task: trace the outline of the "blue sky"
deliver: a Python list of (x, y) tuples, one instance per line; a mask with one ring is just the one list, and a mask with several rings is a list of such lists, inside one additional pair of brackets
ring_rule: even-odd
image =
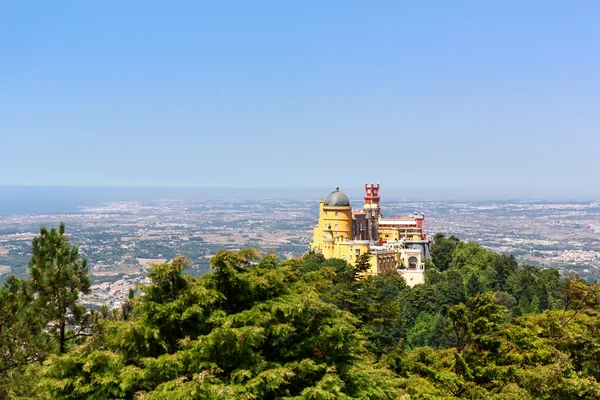
[(598, 162), (600, 141), (600, 3), (596, 1), (429, 2), (429, 6), (401, 2), (327, 1), (120, 2), (2, 1), (0, 11), (0, 185), (76, 185), (267, 187), (358, 187), (371, 179), (396, 190), (473, 194), (491, 196), (600, 197)]

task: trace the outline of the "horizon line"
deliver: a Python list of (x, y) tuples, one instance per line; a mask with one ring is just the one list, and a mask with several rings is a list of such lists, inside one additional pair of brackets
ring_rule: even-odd
[[(524, 194), (502, 195), (495, 193), (485, 193), (487, 188), (476, 187), (468, 189), (464, 187), (454, 186), (438, 186), (384, 187), (386, 192), (421, 190), (428, 193), (405, 195), (400, 195), (396, 192), (384, 196), (396, 200), (401, 199), (407, 201), (443, 201), (454, 202), (463, 201), (478, 202), (482, 201), (495, 202), (507, 202), (511, 201), (518, 202), (593, 202), (600, 201), (600, 195), (584, 194), (577, 196), (568, 196), (557, 194)], [(263, 190), (272, 191), (279, 190), (299, 192), (304, 191), (323, 191), (332, 190), (332, 187), (318, 186), (309, 187), (239, 186), (194, 186), (188, 185), (184, 186), (138, 185), (89, 185), (67, 184), (56, 185), (34, 184), (0, 184), (0, 188), (25, 189), (113, 189), (158, 190), (172, 189), (179, 190), (246, 190), (250, 191)], [(353, 186), (343, 190), (348, 192), (350, 197), (359, 197), (358, 192), (364, 189), (360, 186)], [(275, 197), (266, 195), (262, 198), (282, 199), (287, 197)], [(451, 191), (456, 193), (430, 193), (433, 192), (444, 192)], [(465, 195), (465, 191), (472, 192)]]

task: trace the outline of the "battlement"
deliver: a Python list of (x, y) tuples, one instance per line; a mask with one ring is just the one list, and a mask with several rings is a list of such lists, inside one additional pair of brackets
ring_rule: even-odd
[(379, 206), (380, 198), (379, 194), (378, 194), (380, 186), (379, 183), (376, 184), (372, 182), (370, 184), (366, 182), (365, 183), (365, 198), (364, 196), (365, 205), (371, 205), (376, 204), (374, 205)]

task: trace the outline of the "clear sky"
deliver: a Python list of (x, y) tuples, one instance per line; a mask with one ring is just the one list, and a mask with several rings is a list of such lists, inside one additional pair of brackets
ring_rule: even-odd
[(93, 185), (261, 187), (359, 187), (368, 179), (399, 190), (486, 195), (600, 197), (600, 1), (500, 1), (376, 2), (344, 1), (0, 1), (0, 185)]

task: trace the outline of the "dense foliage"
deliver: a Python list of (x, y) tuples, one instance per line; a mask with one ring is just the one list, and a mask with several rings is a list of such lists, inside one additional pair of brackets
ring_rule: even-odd
[(457, 238), (436, 234), (424, 285), (409, 288), (399, 275), (367, 276), (369, 255), (360, 256), (355, 265), (309, 253), (299, 259), (281, 261), (273, 252), (262, 256), (257, 250), (219, 251), (211, 260), (213, 272), (197, 278), (183, 273), (189, 262), (183, 256), (152, 268), (146, 284), (135, 289), (119, 310), (84, 311), (77, 302), (77, 293), (89, 290), (85, 263), (69, 245), (62, 226), (59, 230), (43, 230), (34, 242), (30, 280), (9, 279), (0, 291), (0, 397), (51, 399), (173, 399), (567, 399), (600, 398), (600, 293), (597, 286), (572, 277), (561, 279), (557, 272), (518, 264), (512, 256), (495, 254), (474, 243), (463, 243)]

